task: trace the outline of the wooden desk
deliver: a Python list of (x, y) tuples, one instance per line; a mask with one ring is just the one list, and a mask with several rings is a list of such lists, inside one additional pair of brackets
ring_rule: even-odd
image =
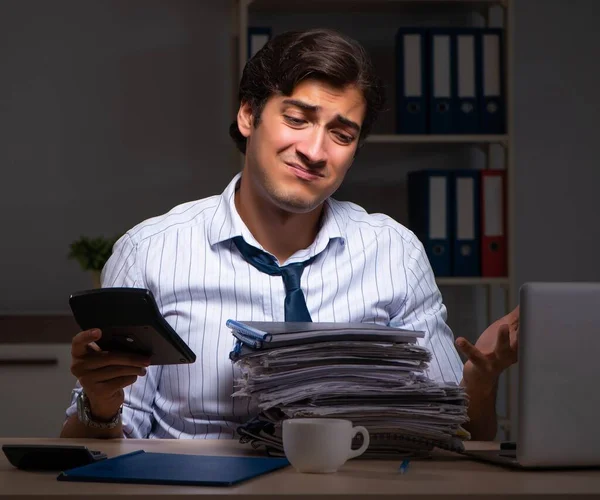
[[(453, 454), (441, 454), (433, 460), (413, 461), (407, 474), (397, 474), (398, 461), (351, 460), (336, 474), (299, 474), (289, 467), (231, 487), (199, 487), (57, 482), (55, 473), (20, 471), (11, 466), (2, 453), (0, 457), (0, 498), (19, 495), (19, 499), (47, 496), (54, 498), (94, 495), (95, 500), (134, 495), (146, 495), (155, 500), (183, 495), (201, 495), (205, 498), (256, 498), (266, 496), (292, 498), (321, 498), (336, 495), (346, 498), (362, 498), (374, 496), (396, 496), (404, 498), (457, 498), (494, 496), (516, 498), (535, 495), (551, 495), (555, 498), (570, 498), (576, 495), (600, 496), (600, 470), (527, 472), (513, 471), (490, 465), (474, 462)], [(215, 455), (256, 455), (257, 453), (233, 440), (120, 440), (81, 440), (0, 438), (0, 444), (19, 443), (80, 444), (106, 452), (109, 457), (141, 449), (151, 452), (164, 452)], [(495, 446), (490, 443), (468, 443), (471, 448), (491, 449)]]

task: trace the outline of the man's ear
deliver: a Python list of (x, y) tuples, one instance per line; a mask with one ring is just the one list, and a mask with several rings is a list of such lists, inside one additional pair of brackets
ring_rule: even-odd
[(248, 102), (242, 102), (240, 105), (237, 116), (237, 121), (238, 127), (242, 135), (246, 138), (250, 136), (253, 125), (253, 114), (251, 106)]

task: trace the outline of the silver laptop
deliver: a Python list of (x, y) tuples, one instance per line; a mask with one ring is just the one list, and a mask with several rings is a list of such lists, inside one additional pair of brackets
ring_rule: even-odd
[(464, 453), (471, 457), (512, 467), (527, 468), (600, 467), (600, 283), (526, 283), (520, 289), (518, 428), (518, 435), (514, 446), (498, 451), (474, 451)]

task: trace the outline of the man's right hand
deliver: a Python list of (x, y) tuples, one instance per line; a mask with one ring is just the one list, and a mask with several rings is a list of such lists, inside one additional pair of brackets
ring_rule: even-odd
[(89, 401), (91, 413), (93, 418), (104, 421), (109, 421), (117, 414), (124, 400), (124, 388), (134, 383), (138, 376), (146, 375), (146, 368), (150, 363), (149, 357), (129, 353), (117, 352), (109, 352), (98, 350), (95, 342), (101, 338), (101, 332), (98, 328), (80, 332), (72, 339), (72, 357), (71, 372), (79, 381)]

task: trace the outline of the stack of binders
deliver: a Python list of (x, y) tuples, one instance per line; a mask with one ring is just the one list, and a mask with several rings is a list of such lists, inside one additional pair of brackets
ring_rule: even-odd
[(408, 226), (422, 242), (436, 277), (507, 277), (506, 202), (506, 170), (431, 170), (412, 171), (408, 175)]
[(370, 435), (370, 445), (365, 456), (384, 457), (428, 456), (434, 446), (460, 452), (463, 448), (462, 440), (470, 437), (461, 425), (467, 421), (467, 397), (463, 388), (455, 384), (433, 382), (424, 375), (431, 357), (430, 350), (415, 343), (424, 334), (375, 324), (342, 323), (246, 322), (228, 320), (227, 324), (238, 341), (229, 356), (240, 370), (233, 397), (250, 398), (252, 404), (262, 410), (258, 416), (238, 428), (242, 440), (275, 455), (283, 453), (281, 425), (284, 419), (308, 417), (349, 419), (354, 424), (366, 427)]
[(503, 30), (496, 28), (401, 28), (396, 34), (396, 93), (397, 101), (396, 132), (400, 134), (504, 134), (506, 125), (504, 97), (503, 66)]

